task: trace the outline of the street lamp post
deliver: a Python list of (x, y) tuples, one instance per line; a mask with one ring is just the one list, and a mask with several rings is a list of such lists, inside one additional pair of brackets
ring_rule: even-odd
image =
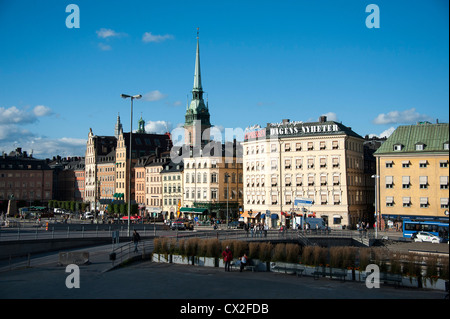
[(375, 179), (375, 238), (377, 238), (378, 230), (378, 207), (377, 192), (378, 184), (377, 179), (381, 176), (377, 175), (373, 175), (370, 177)]
[(229, 217), (228, 213), (229, 214), (228, 210), (229, 194), (229, 179), (230, 175), (227, 173), (225, 173), (225, 176), (227, 180), (227, 204), (226, 221), (226, 225), (228, 230), (229, 222)]
[(139, 99), (143, 96), (141, 95), (133, 95), (133, 96), (125, 94), (121, 94), (121, 97), (125, 99), (129, 97), (131, 101), (130, 122), (130, 135), (129, 156), (129, 166), (128, 170), (129, 174), (129, 183), (128, 188), (129, 192), (128, 197), (128, 220), (127, 233), (129, 237), (130, 235), (130, 231), (131, 199), (131, 172), (132, 150), (132, 132), (133, 110), (133, 100), (135, 99)]

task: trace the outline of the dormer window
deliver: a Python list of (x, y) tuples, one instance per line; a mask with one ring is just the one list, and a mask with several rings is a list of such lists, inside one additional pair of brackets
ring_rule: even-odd
[(448, 141), (443, 144), (443, 149), (445, 150), (449, 150), (449, 142)]
[(425, 147), (425, 144), (423, 143), (416, 143), (415, 146), (415, 150), (418, 151), (423, 151)]
[(394, 151), (401, 151), (403, 146), (402, 144), (394, 144)]

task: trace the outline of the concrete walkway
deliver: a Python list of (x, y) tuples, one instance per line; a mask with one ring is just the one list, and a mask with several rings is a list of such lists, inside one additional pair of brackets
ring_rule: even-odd
[(0, 299), (7, 299), (43, 299), (103, 298), (110, 299), (146, 298), (157, 299), (254, 299), (391, 299), (442, 299), (445, 294), (441, 291), (407, 288), (395, 288), (391, 286), (383, 285), (378, 289), (367, 289), (364, 283), (348, 282), (326, 279), (315, 280), (311, 277), (296, 278), (296, 276), (269, 272), (226, 272), (220, 268), (203, 267), (156, 263), (148, 261), (136, 261), (126, 266), (112, 270), (112, 262), (108, 260), (112, 245), (89, 247), (77, 251), (89, 251), (91, 264), (80, 266), (80, 288), (67, 289), (65, 282), (69, 275), (64, 267), (58, 265), (58, 253), (44, 254), (32, 260), (31, 267), (12, 270), (5, 269), (6, 265), (0, 266)]

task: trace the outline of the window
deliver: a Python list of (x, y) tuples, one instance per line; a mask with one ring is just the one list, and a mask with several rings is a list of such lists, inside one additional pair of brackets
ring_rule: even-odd
[(291, 186), (291, 177), (290, 175), (286, 175), (285, 178), (285, 186), (289, 186), (287, 187)]
[(276, 170), (277, 168), (277, 161), (275, 160), (271, 160), (271, 168), (272, 170)]
[(301, 151), (302, 148), (301, 143), (296, 143), (296, 151)]
[(411, 207), (411, 201), (410, 197), (403, 197), (402, 199), (403, 203), (403, 207)]
[(410, 187), (410, 177), (408, 176), (402, 176), (402, 188), (405, 189), (409, 189)]
[(415, 146), (415, 150), (418, 151), (423, 151), (425, 147), (425, 144), (421, 143), (417, 143)]
[(420, 197), (420, 207), (423, 208), (427, 208), (429, 206), (428, 201), (428, 197)]
[(385, 166), (387, 168), (392, 168), (393, 166), (393, 161), (386, 161)]
[(386, 176), (385, 180), (386, 188), (393, 188), (393, 176)]
[(308, 142), (307, 145), (307, 149), (309, 150), (313, 150), (314, 149), (313, 144), (313, 142)]
[(301, 169), (302, 167), (302, 159), (300, 158), (298, 158), (295, 160), (296, 164), (296, 169)]
[(426, 168), (428, 164), (427, 160), (421, 160), (419, 163), (419, 167), (422, 168)]
[(277, 186), (277, 176), (272, 176), (271, 179), (271, 183), (272, 187)]
[(325, 141), (321, 141), (320, 144), (320, 148), (321, 150), (325, 150), (326, 148), (326, 146)]
[(445, 161), (440, 161), (440, 168), (447, 168), (448, 166), (448, 161), (444, 160)]
[(296, 178), (296, 186), (302, 186), (302, 177), (301, 175), (297, 175)]
[(321, 193), (321, 204), (327, 204), (327, 194), (325, 193)]
[(273, 205), (277, 204), (277, 195), (273, 194), (272, 197), (272, 202), (271, 200), (272, 204)]
[(410, 162), (408, 161), (403, 161), (402, 163), (402, 167), (405, 168), (409, 168), (410, 166)]
[(333, 185), (339, 185), (340, 183), (340, 177), (337, 173), (336, 175), (333, 175)]
[(339, 167), (339, 157), (333, 157), (332, 160), (332, 164), (333, 168), (335, 168)]
[(338, 141), (332, 141), (332, 149), (338, 149)]
[(333, 201), (334, 205), (339, 205), (340, 203), (340, 194), (338, 193), (334, 193), (333, 196)]
[(428, 187), (428, 177), (426, 176), (419, 176), (419, 180), (420, 188), (423, 189), (427, 189)]
[(449, 187), (449, 177), (447, 176), (440, 176), (440, 189), (448, 189)]
[(443, 208), (447, 208), (448, 210), (449, 206), (449, 198), (440, 198), (440, 207)]
[(322, 186), (328, 185), (327, 184), (327, 175), (321, 175), (320, 178), (320, 182)]
[(402, 145), (400, 144), (394, 144), (393, 150), (396, 151), (401, 151), (402, 149)]
[(449, 150), (449, 142), (445, 142), (443, 145), (443, 149), (445, 150)]
[(286, 159), (285, 162), (285, 169), (291, 169), (291, 159)]
[(391, 207), (394, 206), (394, 197), (390, 196), (386, 197), (386, 205), (387, 207)]

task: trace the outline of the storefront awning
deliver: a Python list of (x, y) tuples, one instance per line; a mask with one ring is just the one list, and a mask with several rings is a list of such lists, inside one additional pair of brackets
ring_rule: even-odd
[(185, 207), (181, 207), (179, 212), (188, 213), (203, 214), (208, 212), (208, 210), (204, 208), (199, 208)]
[(254, 218), (258, 218), (260, 214), (260, 212), (253, 212), (245, 211), (241, 216), (241, 217)]

